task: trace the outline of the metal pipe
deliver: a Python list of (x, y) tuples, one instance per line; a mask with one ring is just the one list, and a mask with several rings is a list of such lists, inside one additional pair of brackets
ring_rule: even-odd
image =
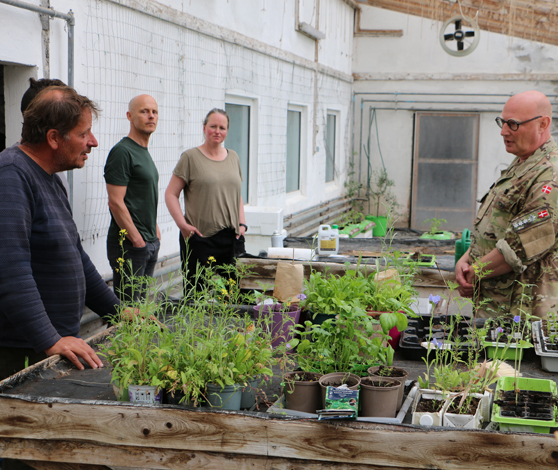
[(0, 0), (0, 3), (6, 4), (31, 11), (57, 18), (63, 19), (67, 21), (73, 21), (73, 14), (66, 14), (58, 12), (54, 10), (41, 7), (30, 4), (16, 0)]

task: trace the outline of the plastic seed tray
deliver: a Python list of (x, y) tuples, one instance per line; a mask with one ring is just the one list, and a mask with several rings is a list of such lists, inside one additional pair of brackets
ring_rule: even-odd
[(541, 368), (546, 371), (556, 373), (558, 372), (558, 351), (550, 351), (546, 349), (541, 320), (533, 323), (532, 327), (535, 352), (541, 359)]
[[(555, 403), (558, 392), (556, 383), (552, 380), (517, 377), (501, 377), (498, 381), (496, 388), (491, 421), (498, 423), (501, 431), (545, 433), (549, 433), (552, 428), (557, 427), (556, 416), (557, 411)], [(500, 391), (511, 392), (509, 397), (503, 397)], [(516, 417), (521, 415), (526, 417)]]
[[(438, 342), (442, 342), (447, 345), (448, 341), (451, 345), (455, 345), (455, 339), (448, 338), (448, 334), (451, 322), (457, 321), (457, 317), (453, 315), (447, 315), (437, 316), (423, 315), (417, 318), (409, 318), (407, 329), (401, 334), (399, 346), (405, 357), (410, 360), (421, 360), (427, 356), (427, 349), (420, 344), (424, 342), (430, 343), (434, 338)], [(459, 351), (464, 354), (468, 354), (470, 342), (470, 324), (466, 321), (462, 320), (458, 322), (457, 327), (453, 329), (455, 334), (459, 337)], [(434, 356), (431, 352), (430, 357)]]
[(409, 252), (407, 256), (402, 260), (406, 263), (411, 264), (422, 267), (436, 267), (436, 256), (429, 254), (424, 254), (413, 252)]

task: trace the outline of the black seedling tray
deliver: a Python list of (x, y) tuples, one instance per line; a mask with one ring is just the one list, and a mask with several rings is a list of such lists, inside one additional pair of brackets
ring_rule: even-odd
[[(406, 359), (413, 360), (421, 360), (427, 356), (427, 349), (420, 345), (424, 342), (432, 341), (432, 339), (446, 343), (454, 343), (455, 339), (447, 337), (450, 330), (450, 325), (454, 322), (458, 321), (457, 327), (454, 330), (454, 335), (457, 334), (460, 339), (460, 345), (459, 350), (462, 354), (462, 359), (467, 359), (471, 339), (470, 330), (470, 323), (453, 315), (447, 315), (437, 316), (423, 315), (417, 318), (408, 319), (408, 327), (401, 335), (399, 343), (399, 347)], [(434, 351), (432, 350), (429, 356), (433, 356)]]

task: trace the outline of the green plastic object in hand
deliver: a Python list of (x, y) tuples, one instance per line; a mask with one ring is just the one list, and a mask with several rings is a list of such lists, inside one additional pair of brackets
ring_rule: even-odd
[(457, 240), (455, 244), (455, 265), (469, 248), (471, 243), (470, 233), (470, 229), (463, 229), (461, 240)]

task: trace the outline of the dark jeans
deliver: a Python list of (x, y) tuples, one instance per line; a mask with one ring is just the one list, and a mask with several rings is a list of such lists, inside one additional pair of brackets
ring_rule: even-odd
[[(244, 238), (242, 235), (237, 241), (234, 229), (228, 228), (223, 230), (210, 237), (200, 237), (195, 234), (186, 241), (185, 241), (181, 233), (179, 237), (180, 252), (184, 277), (184, 295), (186, 298), (189, 292), (194, 286), (198, 292), (204, 288), (203, 275), (204, 268), (210, 265), (216, 268), (217, 273), (223, 276), (226, 274), (226, 270), (219, 267), (235, 264), (235, 257), (245, 252), (244, 247)], [(209, 257), (213, 257), (216, 260), (208, 263)]]
[[(129, 240), (125, 239), (122, 246), (117, 242), (111, 242), (107, 241), (107, 256), (113, 272), (113, 281), (114, 291), (123, 303), (129, 303), (145, 297), (145, 292), (147, 287), (147, 283), (145, 279), (137, 279), (145, 277), (152, 277), (158, 258), (158, 254), (160, 247), (160, 241), (147, 242), (145, 246), (141, 248), (135, 248)], [(122, 267), (117, 259), (123, 259)]]

